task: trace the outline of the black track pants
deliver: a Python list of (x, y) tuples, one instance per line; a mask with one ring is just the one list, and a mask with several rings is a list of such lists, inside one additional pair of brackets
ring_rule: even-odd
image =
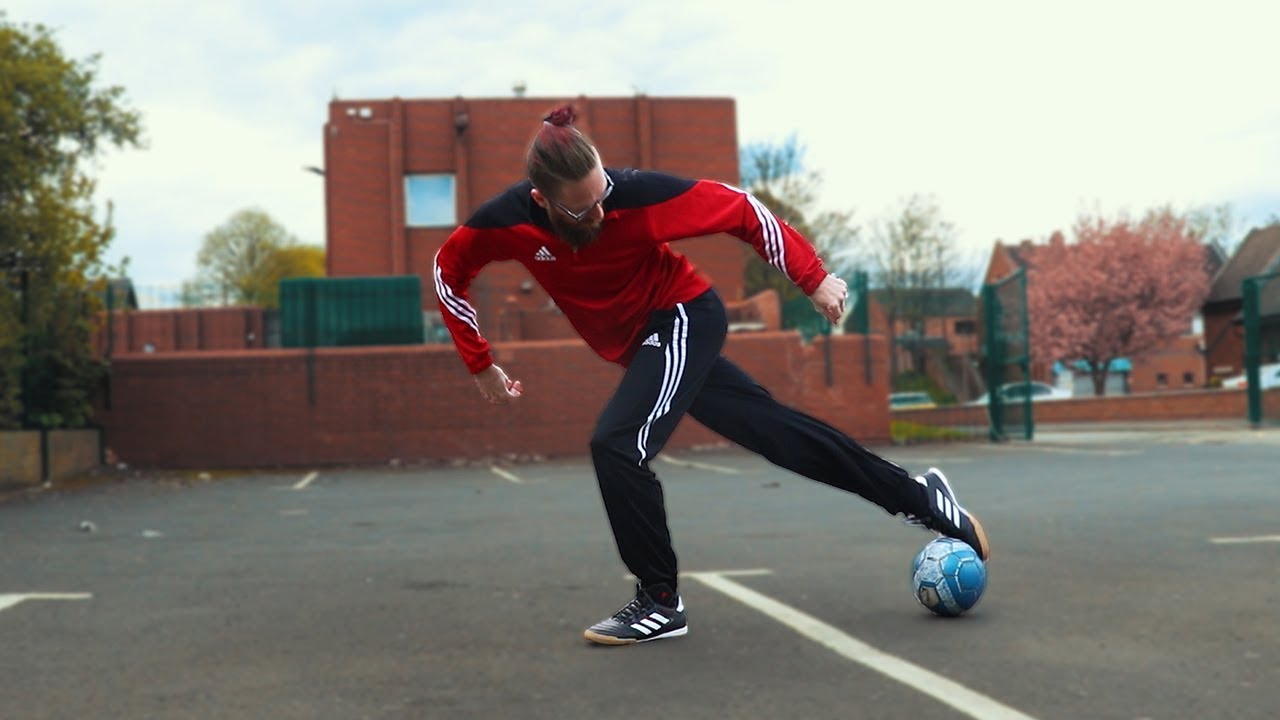
[(654, 313), (642, 337), (644, 341), (627, 369), (618, 388), (600, 416), (590, 447), (604, 505), (623, 562), (643, 587), (663, 582), (676, 588), (677, 563), (668, 528), (662, 487), (649, 466), (686, 413), (717, 433), (777, 465), (801, 475), (862, 496), (892, 514), (925, 511), (921, 488), (902, 468), (878, 456), (828, 424), (777, 402), (767, 391), (721, 354), (728, 326), (723, 306), (713, 290), (671, 310)]

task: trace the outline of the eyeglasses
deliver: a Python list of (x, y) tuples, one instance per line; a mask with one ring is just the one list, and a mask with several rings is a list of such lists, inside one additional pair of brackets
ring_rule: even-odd
[(603, 202), (610, 196), (614, 188), (614, 184), (608, 173), (605, 173), (606, 181), (605, 188), (601, 197), (585, 209), (579, 212), (575, 212), (558, 202), (548, 197), (547, 200), (575, 222), (580, 222), (598, 206), (602, 206)]

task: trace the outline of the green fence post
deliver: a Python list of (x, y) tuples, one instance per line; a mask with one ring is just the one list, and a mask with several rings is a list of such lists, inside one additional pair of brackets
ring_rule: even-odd
[(1003, 369), (1004, 363), (1001, 338), (1000, 307), (997, 295), (997, 285), (989, 284), (982, 287), (981, 294), (983, 309), (984, 334), (983, 351), (986, 360), (984, 371), (988, 392), (989, 437), (992, 442), (1001, 442), (1004, 438), (1004, 423), (1002, 399), (998, 391), (1003, 382)]
[(1259, 371), (1261, 358), (1260, 335), (1260, 294), (1262, 277), (1249, 277), (1242, 282), (1242, 291), (1245, 337), (1245, 371), (1247, 383), (1246, 387), (1248, 410), (1248, 420), (1253, 427), (1260, 426), (1262, 418), (1260, 375)]
[(306, 383), (309, 406), (316, 406), (315, 359), (315, 350), (317, 343), (317, 332), (316, 283), (312, 281), (306, 281), (303, 287), (303, 305), (305, 318), (303, 328), (304, 344), (306, 348)]
[(1020, 358), (1023, 377), (1027, 384), (1027, 390), (1024, 394), (1024, 439), (1028, 441), (1032, 440), (1034, 435), (1034, 414), (1031, 395), (1029, 391), (1031, 376), (1031, 354), (1029, 330), (1029, 313), (1027, 309), (1027, 279), (1025, 270), (1019, 270), (1017, 276), (1019, 299), (1021, 311), (1021, 324), (1022, 354)]
[(853, 311), (853, 324), (855, 331), (864, 334), (869, 334), (869, 290), (868, 273), (864, 271), (856, 271), (854, 278), (854, 289), (855, 305)]
[(40, 478), (41, 484), (49, 481), (52, 463), (50, 453), (49, 428), (45, 427), (39, 428), (40, 438), (40, 449), (41, 467)]
[(868, 273), (864, 271), (856, 271), (853, 278), (853, 290), (854, 304), (851, 316), (851, 330), (863, 335), (864, 361), (864, 381), (867, 386), (873, 383), (872, 356), (869, 337), (870, 333), (869, 306), (870, 302)]
[(106, 304), (106, 314), (105, 362), (106, 368), (103, 376), (104, 408), (109, 411), (112, 409), (112, 369), (111, 365), (114, 349), (114, 323), (115, 301), (115, 291), (111, 283), (107, 281)]
[(21, 426), (24, 430), (32, 427), (30, 417), (31, 391), (29, 380), (29, 369), (32, 352), (30, 319), (29, 284), (29, 274), (26, 269), (22, 269), (19, 276), (21, 340), (22, 353), (19, 382), (19, 399), (21, 418)]

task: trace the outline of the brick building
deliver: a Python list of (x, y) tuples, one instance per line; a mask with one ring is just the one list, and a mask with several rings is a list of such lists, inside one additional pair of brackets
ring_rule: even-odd
[[(431, 261), (451, 231), (490, 197), (524, 177), (524, 153), (541, 117), (564, 100), (544, 98), (428, 99), (407, 99), (332, 101), (324, 130), (327, 239), (327, 274), (333, 276), (419, 275), (424, 281), (424, 308), (435, 310)], [(737, 184), (739, 173), (735, 102), (726, 98), (636, 98), (576, 98), (571, 101), (578, 113), (577, 125), (595, 141), (606, 165), (659, 170), (687, 177), (711, 178)], [(488, 267), (472, 286), (470, 299), (490, 340), (542, 339), (574, 336), (570, 328), (521, 265), (511, 262)], [(742, 270), (746, 246), (734, 239), (700, 238), (679, 243), (674, 249), (687, 255), (715, 284), (726, 301), (742, 300)]]
[[(1204, 387), (1210, 374), (1206, 367), (1205, 357), (1201, 350), (1203, 337), (1196, 327), (1189, 327), (1186, 334), (1171, 339), (1140, 357), (1129, 358), (1127, 377), (1110, 379), (1108, 393), (1123, 388), (1125, 392), (1140, 393), (1175, 391)], [(1034, 264), (1036, 251), (1043, 246), (1026, 239), (1017, 244), (996, 243), (989, 261), (984, 282), (993, 283), (1008, 277), (1018, 270), (1026, 270)], [(1205, 270), (1212, 277), (1223, 264), (1220, 251), (1214, 246), (1205, 245)], [(1051, 366), (1042, 362), (1032, 363), (1031, 378), (1053, 384), (1057, 382)], [(1092, 394), (1092, 386), (1086, 375), (1076, 376), (1074, 392), (1078, 395)], [(1065, 239), (1059, 232), (1049, 238), (1049, 243), (1064, 243)], [(1032, 333), (1035, 334), (1035, 318), (1031, 316)]]
[[(1280, 223), (1252, 230), (1214, 280), (1203, 308), (1206, 362), (1209, 375), (1220, 379), (1244, 372), (1243, 282), (1246, 278), (1280, 271)], [(1269, 318), (1272, 328), (1280, 324), (1280, 284), (1272, 283), (1262, 297), (1262, 315)], [(1272, 361), (1270, 357), (1262, 357), (1263, 363)], [(1280, 339), (1274, 339), (1271, 344), (1280, 345)], [(1280, 331), (1272, 330), (1274, 334), (1280, 335)]]

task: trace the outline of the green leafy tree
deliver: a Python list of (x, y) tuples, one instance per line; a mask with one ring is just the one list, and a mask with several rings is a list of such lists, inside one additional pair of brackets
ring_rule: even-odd
[(183, 298), (187, 305), (240, 304), (273, 307), (278, 306), (278, 283), (285, 277), (324, 275), (324, 257), (322, 248), (298, 244), (298, 239), (261, 209), (243, 209), (206, 235), (197, 258), (197, 278), (184, 285)]
[(311, 245), (292, 245), (275, 249), (267, 258), (258, 273), (252, 278), (250, 292), (263, 307), (274, 308), (279, 307), (279, 284), (283, 279), (302, 277), (323, 277), (325, 273), (325, 252), (322, 247)]
[(21, 427), (82, 427), (90, 421), (92, 391), (104, 368), (94, 355), (91, 337), (101, 306), (93, 291), (104, 288), (107, 268), (102, 257), (113, 236), (109, 204), (104, 218), (98, 219), (93, 199), (96, 184), (87, 169), (106, 147), (141, 147), (141, 116), (126, 107), (123, 88), (99, 86), (97, 74), (99, 55), (78, 61), (65, 56), (48, 27), (11, 23), (0, 11), (0, 430)]

